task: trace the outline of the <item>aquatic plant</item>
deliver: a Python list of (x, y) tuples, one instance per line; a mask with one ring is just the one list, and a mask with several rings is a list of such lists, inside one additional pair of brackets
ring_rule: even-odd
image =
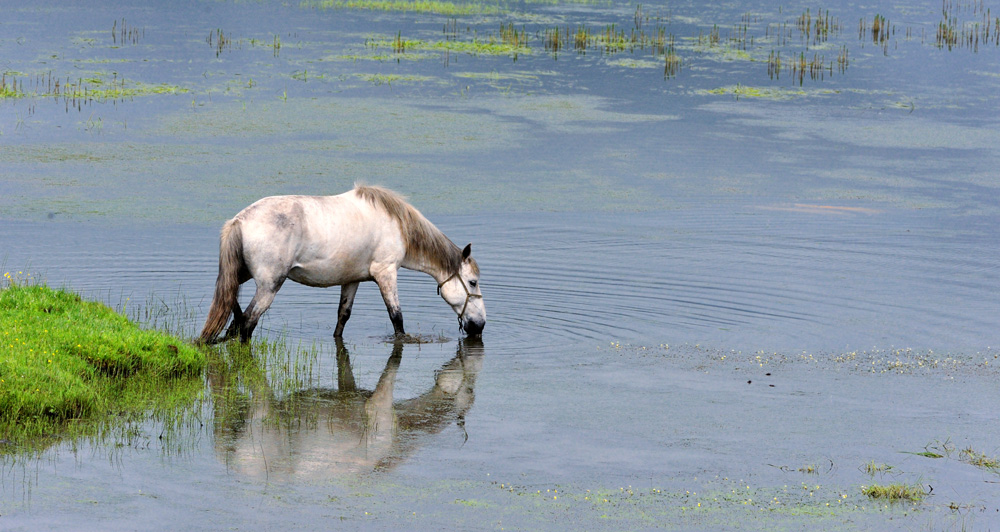
[(435, 78), (424, 76), (415, 75), (375, 74), (363, 74), (359, 73), (354, 75), (376, 86), (385, 85), (391, 86), (393, 83), (406, 82), (425, 82), (434, 80)]
[(262, 39), (252, 38), (248, 41), (251, 47), (262, 47), (271, 48), (273, 51), (273, 56), (278, 57), (282, 46), (280, 36), (275, 34), (270, 42)]
[(9, 82), (8, 81), (7, 73), (5, 71), (0, 78), (0, 99), (13, 98), (20, 98), (24, 96), (23, 86), (23, 82), (18, 87), (18, 81), (16, 77), (12, 76)]
[(231, 38), (225, 34), (221, 28), (219, 28), (214, 31), (209, 33), (208, 37), (206, 37), (206, 41), (215, 51), (216, 57), (219, 57), (224, 50), (231, 50), (233, 46), (233, 42)]
[(894, 483), (886, 485), (873, 484), (869, 486), (862, 486), (862, 493), (867, 496), (873, 499), (885, 500), (891, 502), (899, 502), (903, 501), (920, 502), (928, 494), (921, 485), (917, 484), (911, 485), (899, 483)]
[(861, 467), (862, 471), (866, 473), (871, 476), (878, 474), (883, 474), (888, 472), (892, 470), (893, 466), (883, 463), (876, 462), (873, 460), (868, 462)]
[(0, 79), (0, 98), (20, 98), (27, 97), (60, 99), (64, 100), (67, 110), (72, 107), (81, 110), (83, 105), (96, 102), (121, 101), (143, 96), (158, 94), (179, 94), (188, 92), (188, 89), (168, 84), (150, 84), (126, 79), (113, 72), (108, 80), (108, 75), (103, 73), (94, 73), (86, 77), (70, 78), (58, 78), (47, 72), (27, 79), (4, 75)]
[(671, 78), (677, 75), (680, 70), (682, 63), (681, 57), (676, 53), (675, 48), (674, 36), (672, 34), (664, 54), (665, 61), (664, 70), (664, 78)]
[(120, 22), (116, 19), (111, 30), (113, 45), (137, 44), (145, 36), (145, 28), (137, 28), (128, 25), (126, 19), (122, 18)]
[[(667, 53), (668, 39), (665, 27), (659, 26), (649, 33), (639, 25), (629, 31), (615, 23), (611, 23), (596, 31), (589, 28), (585, 25), (580, 25), (575, 29), (554, 27), (545, 30), (543, 36), (544, 48), (548, 51), (557, 52), (562, 49), (571, 46), (577, 53), (584, 53), (590, 48), (596, 49), (608, 54), (612, 54), (639, 49), (647, 49), (658, 55)], [(674, 39), (671, 34), (670, 40)]]
[(771, 79), (779, 78), (781, 73), (782, 63), (780, 55), (780, 51), (771, 50), (767, 60), (768, 70), (768, 74)]
[(580, 25), (573, 34), (573, 43), (574, 49), (581, 52), (585, 51), (591, 39), (591, 33), (584, 25)]
[(798, 89), (768, 88), (747, 86), (741, 84), (731, 85), (732, 86), (721, 87), (709, 90), (697, 91), (700, 94), (708, 94), (717, 95), (730, 94), (737, 98), (755, 98), (778, 99), (785, 99), (796, 96), (804, 96), (808, 94), (805, 90)]
[(456, 3), (448, 1), (432, 0), (303, 0), (300, 5), (304, 7), (310, 7), (324, 9), (358, 9), (380, 11), (391, 11), (425, 13), (431, 13), (451, 16), (485, 14), (500, 14), (505, 11), (499, 6), (473, 2), (467, 3)]
[(563, 40), (560, 36), (560, 31), (559, 27), (549, 29), (545, 29), (544, 40), (543, 38), (545, 51), (549, 51), (556, 53), (563, 47)]
[(959, 459), (964, 462), (979, 468), (990, 470), (996, 472), (1000, 472), (1000, 458), (992, 457), (975, 450), (971, 446), (959, 452)]
[(523, 26), (519, 29), (514, 26), (513, 22), (509, 22), (505, 25), (501, 24), (499, 32), (501, 43), (514, 48), (527, 48), (528, 44), (528, 35)]
[(438, 51), (462, 53), (473, 55), (481, 55), (510, 56), (516, 59), (519, 54), (531, 53), (531, 48), (521, 45), (505, 44), (493, 36), (485, 40), (476, 38), (470, 41), (447, 40), (438, 41), (411, 40), (403, 38), (400, 31), (392, 40), (371, 38), (367, 39), (365, 44), (367, 48), (377, 49), (381, 47), (391, 48), (394, 53), (400, 54), (411, 51)]

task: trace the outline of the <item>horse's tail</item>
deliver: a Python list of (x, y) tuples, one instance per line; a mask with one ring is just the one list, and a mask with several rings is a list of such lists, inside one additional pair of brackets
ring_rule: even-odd
[(208, 343), (213, 341), (225, 326), (228, 321), (234, 307), (238, 303), (239, 279), (239, 274), (244, 265), (242, 234), (240, 223), (236, 220), (231, 220), (223, 226), (220, 239), (219, 271), (212, 302), (209, 313), (199, 339), (200, 343)]

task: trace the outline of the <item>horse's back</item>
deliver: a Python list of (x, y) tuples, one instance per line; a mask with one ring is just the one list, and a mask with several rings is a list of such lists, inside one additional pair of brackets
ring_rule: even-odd
[(300, 283), (316, 286), (331, 286), (370, 279), (370, 264), (375, 261), (390, 260), (404, 252), (401, 245), (394, 242), (392, 227), (387, 227), (385, 218), (366, 202), (360, 201), (350, 192), (335, 196), (274, 196), (262, 198), (242, 211), (233, 218), (240, 223), (243, 235), (244, 253), (251, 271), (256, 278), (259, 272), (271, 275), (284, 275)]

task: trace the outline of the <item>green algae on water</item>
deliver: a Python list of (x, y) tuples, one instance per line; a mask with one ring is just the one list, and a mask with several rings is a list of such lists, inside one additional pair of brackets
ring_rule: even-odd
[(354, 76), (377, 86), (382, 85), (386, 85), (390, 86), (395, 83), (417, 83), (434, 81), (436, 78), (427, 76), (413, 75), (379, 74), (381, 73), (367, 74), (358, 73)]
[(829, 95), (838, 94), (837, 90), (814, 90), (794, 89), (771, 87), (757, 87), (740, 84), (736, 84), (712, 89), (703, 89), (695, 91), (696, 94), (705, 95), (731, 95), (737, 98), (747, 98), (780, 100), (784, 100), (815, 95)]

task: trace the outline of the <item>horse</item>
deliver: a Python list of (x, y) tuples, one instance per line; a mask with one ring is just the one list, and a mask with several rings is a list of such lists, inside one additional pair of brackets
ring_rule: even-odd
[[(378, 285), (397, 339), (405, 334), (397, 291), (397, 271), (401, 267), (426, 273), (436, 280), (438, 293), (457, 314), (460, 328), (469, 336), (480, 336), (486, 322), (486, 312), (479, 283), (479, 266), (471, 254), (471, 243), (460, 249), (399, 194), (377, 186), (356, 185), (352, 190), (333, 196), (274, 196), (261, 199), (241, 211), (223, 225), (220, 238), (219, 270), (210, 310), (198, 342), (206, 344), (238, 337), (244, 343), (248, 342), (261, 316), (271, 305), (277, 292), (287, 279), (312, 287), (342, 286), (334, 336), (341, 339), (360, 282), (373, 281)], [(246, 308), (241, 310), (238, 299), (239, 287), (252, 278), (256, 283), (256, 292)], [(216, 340), (231, 315), (233, 320), (223, 339)]]

